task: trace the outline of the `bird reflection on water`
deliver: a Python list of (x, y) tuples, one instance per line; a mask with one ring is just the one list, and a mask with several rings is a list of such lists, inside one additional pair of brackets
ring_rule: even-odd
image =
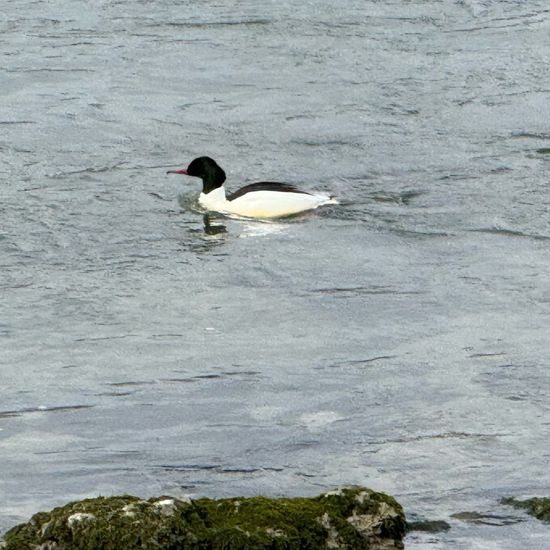
[(205, 234), (210, 235), (216, 235), (220, 234), (227, 233), (227, 229), (226, 226), (220, 223), (213, 223), (213, 221), (218, 221), (215, 217), (210, 214), (206, 213), (203, 217), (204, 230)]

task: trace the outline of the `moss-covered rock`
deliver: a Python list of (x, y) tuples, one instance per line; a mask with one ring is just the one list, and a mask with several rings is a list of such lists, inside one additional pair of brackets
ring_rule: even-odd
[(359, 549), (384, 550), (403, 548), (402, 538), (405, 532), (405, 518), (401, 507), (392, 497), (361, 487), (347, 487), (312, 498), (273, 499), (262, 497), (244, 498), (183, 500), (167, 497), (144, 500), (132, 496), (86, 499), (34, 515), (29, 522), (15, 527), (5, 534), (3, 546), (4, 550), (208, 550), (254, 550), (258, 549), (283, 550)]
[(514, 506), (516, 508), (524, 509), (531, 515), (542, 521), (550, 522), (550, 498), (533, 498), (525, 500), (518, 500), (514, 498), (504, 498), (502, 503)]

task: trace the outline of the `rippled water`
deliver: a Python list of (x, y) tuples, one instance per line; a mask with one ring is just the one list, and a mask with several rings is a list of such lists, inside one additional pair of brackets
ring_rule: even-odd
[[(453, 527), (446, 534), (410, 534), (407, 548), (482, 549), (549, 548), (549, 528), (498, 503), (502, 496), (550, 495), (549, 450), (550, 343), (548, 333), (550, 239), (548, 179), (550, 156), (549, 10), (543, 1), (306, 2), (47, 2), (7, 2), (0, 19), (0, 262), (1, 268), (0, 363), (0, 531), (68, 499), (128, 492), (141, 495), (315, 494), (343, 483), (358, 483), (396, 495), (412, 518), (446, 519)], [(197, 181), (164, 175), (203, 153), (214, 157), (227, 170), (229, 189), (267, 177), (338, 195), (343, 204), (297, 219), (268, 223), (213, 218), (205, 223), (195, 204), (199, 189)]]

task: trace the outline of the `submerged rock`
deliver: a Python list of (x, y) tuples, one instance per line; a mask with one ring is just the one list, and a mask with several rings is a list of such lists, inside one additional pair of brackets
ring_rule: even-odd
[(448, 531), (451, 527), (446, 521), (440, 520), (420, 520), (416, 521), (408, 522), (406, 527), (408, 532), (413, 531), (419, 531), (429, 533), (439, 533)]
[(523, 521), (515, 516), (497, 514), (490, 512), (465, 511), (452, 514), (451, 518), (468, 523), (478, 525), (501, 526), (514, 524)]
[(402, 508), (392, 497), (361, 487), (347, 487), (313, 498), (294, 498), (272, 499), (263, 497), (243, 498), (182, 500), (165, 496), (146, 500), (131, 496), (102, 497), (74, 502), (47, 512), (36, 513), (28, 523), (19, 525), (7, 532), (0, 547), (6, 550), (201, 550), (211, 549), (230, 550), (356, 549), (387, 550), (403, 548), (402, 540), (405, 533), (405, 520)]
[(540, 520), (547, 522), (550, 522), (550, 498), (534, 498), (523, 500), (518, 500), (514, 498), (506, 498), (502, 500), (502, 504), (507, 504), (515, 507), (516, 508), (525, 509), (527, 513), (535, 517)]

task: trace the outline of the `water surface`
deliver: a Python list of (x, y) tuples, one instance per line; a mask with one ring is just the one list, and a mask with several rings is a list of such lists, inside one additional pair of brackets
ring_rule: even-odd
[[(128, 492), (140, 495), (312, 495), (345, 483), (357, 483), (394, 494), (413, 518), (445, 519), (453, 527), (446, 534), (410, 534), (406, 547), (473, 549), (548, 548), (549, 528), (498, 502), (504, 496), (550, 495), (548, 329), (550, 239), (548, 181), (550, 158), (548, 8), (540, 1), (478, 2), (276, 2), (163, 2), (9, 2), (0, 20), (0, 265), (1, 269), (0, 364), (0, 527), (2, 531), (38, 512), (77, 498)], [(198, 182), (164, 173), (206, 153), (226, 168), (230, 190), (258, 179), (277, 179), (339, 196), (342, 204), (297, 219), (268, 223), (213, 218), (206, 226), (196, 206)]]

